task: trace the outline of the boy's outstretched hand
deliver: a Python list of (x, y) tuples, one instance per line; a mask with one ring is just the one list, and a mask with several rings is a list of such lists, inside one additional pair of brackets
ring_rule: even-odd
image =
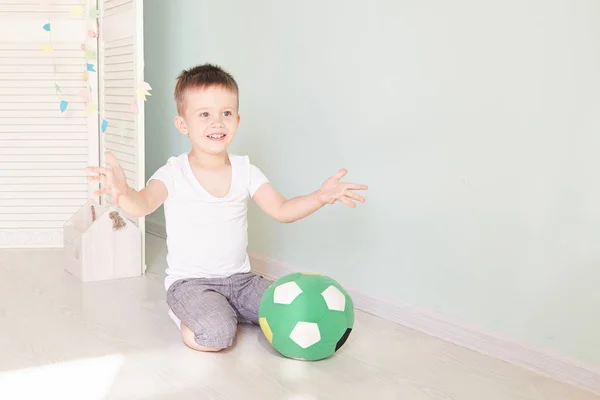
[(342, 182), (339, 181), (349, 172), (345, 169), (340, 169), (337, 173), (325, 181), (318, 192), (319, 200), (325, 204), (332, 204), (338, 201), (352, 208), (357, 207), (353, 200), (363, 203), (365, 202), (365, 198), (353, 192), (356, 190), (366, 190), (368, 189), (367, 185)]
[(128, 187), (126, 176), (122, 168), (112, 153), (108, 152), (104, 154), (109, 167), (88, 167), (85, 171), (89, 174), (96, 174), (88, 176), (87, 180), (90, 182), (100, 182), (104, 187), (94, 193), (94, 196), (101, 196), (110, 192), (112, 193), (114, 205), (119, 205), (119, 197), (127, 193), (129, 186)]
[(289, 223), (297, 221), (315, 212), (328, 204), (332, 204), (338, 201), (352, 208), (356, 207), (355, 201), (365, 203), (365, 198), (355, 193), (356, 190), (368, 190), (367, 185), (342, 182), (339, 181), (347, 174), (347, 169), (341, 169), (334, 175), (325, 181), (319, 190), (306, 195), (295, 197), (288, 200), (268, 183), (263, 184), (255, 193), (253, 198), (258, 205), (266, 214), (283, 223)]

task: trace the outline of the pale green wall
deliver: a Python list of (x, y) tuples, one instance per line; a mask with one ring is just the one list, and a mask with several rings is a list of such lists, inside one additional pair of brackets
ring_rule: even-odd
[(390, 0), (386, 1), (146, 0), (146, 75), (154, 90), (147, 104), (148, 172), (155, 171), (169, 156), (187, 150), (187, 143), (173, 128), (174, 105), (171, 97), (175, 78), (181, 69), (208, 61), (224, 65), (240, 81), (242, 123), (234, 151), (248, 153), (285, 195), (292, 196), (313, 190), (340, 166), (350, 169), (349, 179), (370, 184), (369, 203), (353, 211), (336, 205), (294, 225), (278, 225), (254, 210), (251, 216), (251, 250), (308, 270), (322, 271), (368, 294), (438, 311), (449, 318), (572, 357), (600, 365), (600, 157), (600, 3), (596, 0), (512, 0), (502, 1)]

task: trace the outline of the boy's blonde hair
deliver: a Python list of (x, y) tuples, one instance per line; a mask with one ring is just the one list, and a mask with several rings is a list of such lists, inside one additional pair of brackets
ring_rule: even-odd
[(174, 92), (174, 97), (176, 102), (178, 114), (183, 116), (185, 105), (185, 94), (188, 89), (204, 89), (213, 86), (219, 86), (234, 92), (238, 98), (238, 108), (239, 106), (239, 88), (233, 76), (217, 65), (209, 64), (204, 64), (182, 71), (178, 77)]

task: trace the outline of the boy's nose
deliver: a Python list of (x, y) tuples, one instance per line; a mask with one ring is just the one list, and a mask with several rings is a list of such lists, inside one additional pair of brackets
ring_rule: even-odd
[(213, 125), (216, 125), (223, 126), (223, 118), (221, 114), (218, 114), (213, 116)]
[(215, 128), (223, 128), (224, 126), (224, 124), (220, 118), (215, 120), (214, 120), (212, 125), (214, 129)]

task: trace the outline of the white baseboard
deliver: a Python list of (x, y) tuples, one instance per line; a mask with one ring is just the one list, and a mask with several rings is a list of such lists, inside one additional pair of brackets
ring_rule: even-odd
[(0, 229), (0, 249), (29, 249), (52, 248), (59, 248), (63, 247), (63, 232), (62, 228), (57, 228), (55, 229), (23, 230), (11, 229)]
[[(457, 345), (531, 370), (546, 377), (575, 386), (600, 395), (600, 370), (594, 367), (581, 365), (581, 363), (558, 356), (549, 354), (549, 352), (532, 348), (478, 329), (459, 324), (429, 311), (405, 304), (387, 302), (346, 287), (352, 297), (357, 309), (375, 315), (429, 335)], [(251, 255), (252, 268), (258, 273), (268, 278), (275, 280), (284, 275), (295, 272), (300, 270), (278, 261), (259, 255)]]
[[(526, 368), (546, 377), (575, 386), (596, 394), (600, 395), (600, 369), (596, 367), (587, 365), (552, 354), (548, 351), (537, 349), (533, 346), (520, 344), (512, 340), (452, 321), (431, 311), (421, 309), (410, 305), (385, 301), (346, 287), (353, 299), (356, 309), (369, 313), (454, 344), (506, 362)], [(261, 255), (250, 254), (251, 262), (254, 271), (268, 278), (275, 280), (284, 275), (302, 270)], [(146, 225), (147, 232), (165, 239), (166, 235), (165, 227), (158, 223), (147, 220)]]

